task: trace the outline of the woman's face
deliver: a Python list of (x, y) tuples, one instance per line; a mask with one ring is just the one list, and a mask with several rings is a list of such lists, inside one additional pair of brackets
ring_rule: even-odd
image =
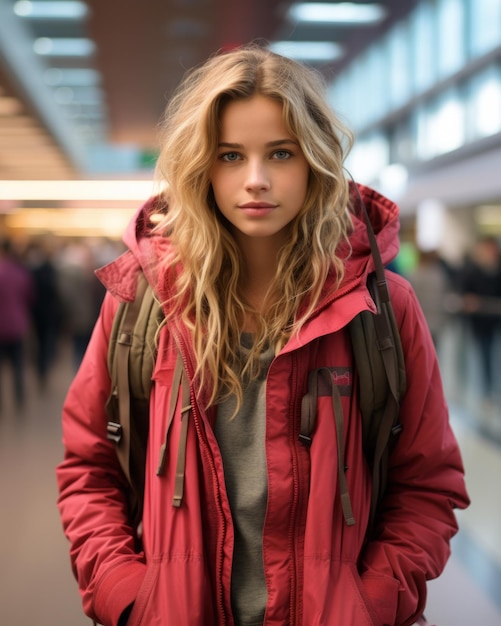
[(215, 163), (211, 171), (211, 183), (218, 208), (232, 226), (232, 231), (237, 241), (243, 238), (269, 238), (280, 247), (286, 240), (291, 222), (299, 213), (305, 201), (309, 177), (309, 166), (298, 143), (287, 130), (282, 117), (282, 105), (273, 99), (258, 95), (249, 99), (230, 101), (223, 109), (221, 117), (221, 128)]

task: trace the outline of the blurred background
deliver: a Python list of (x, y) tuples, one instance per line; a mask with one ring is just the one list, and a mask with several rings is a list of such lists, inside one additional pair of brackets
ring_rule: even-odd
[[(396, 201), (401, 209), (401, 250), (393, 268), (413, 282), (435, 340), (453, 424), (463, 452), (472, 506), (459, 516), (461, 528), (452, 545), (452, 556), (443, 575), (429, 585), (428, 618), (439, 626), (501, 625), (501, 468), (501, 0), (389, 0), (377, 2), (293, 2), (286, 0), (0, 0), (0, 369), (0, 493), (4, 499), (0, 518), (1, 622), (13, 626), (77, 626), (89, 623), (82, 613), (57, 512), (54, 469), (61, 457), (60, 413), (64, 395), (84, 351), (104, 293), (92, 271), (122, 253), (121, 234), (134, 211), (154, 190), (153, 170), (158, 150), (158, 125), (169, 96), (186, 71), (216, 51), (254, 40), (318, 68), (325, 78), (332, 107), (355, 133), (356, 141), (346, 163), (354, 179), (374, 187)], [(15, 301), (14, 323), (1, 315)]]

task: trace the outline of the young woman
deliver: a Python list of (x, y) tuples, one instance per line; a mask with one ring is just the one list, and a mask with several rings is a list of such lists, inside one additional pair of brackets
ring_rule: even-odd
[[(363, 219), (357, 217), (357, 194), (344, 175), (343, 160), (348, 136), (325, 101), (322, 82), (313, 71), (269, 51), (251, 46), (216, 56), (188, 75), (168, 107), (158, 168), (166, 189), (142, 208), (124, 237), (129, 251), (98, 273), (108, 290), (89, 348), (67, 397), (63, 417), (65, 457), (57, 470), (60, 491), (59, 506), (86, 614), (106, 626), (231, 626), (410, 625), (423, 613), (427, 580), (440, 574), (449, 556), (449, 543), (457, 528), (454, 509), (468, 504), (459, 449), (450, 428), (433, 343), (412, 289), (402, 278), (388, 272), (388, 280), (407, 362), (407, 391), (401, 406), (402, 432), (390, 458), (387, 488), (373, 537), (366, 541), (372, 483), (362, 447), (357, 382), (347, 324), (359, 311), (375, 309), (365, 281), (374, 267)], [(166, 321), (158, 333), (158, 354), (153, 374), (141, 543), (127, 509), (127, 485), (111, 441), (107, 441), (105, 404), (111, 388), (107, 362), (109, 336), (119, 301), (133, 300), (141, 270), (163, 305)], [(340, 398), (345, 436), (338, 442), (331, 398), (320, 397), (314, 435), (309, 449), (298, 440), (300, 407), (311, 371), (321, 367), (343, 375)], [(360, 185), (385, 263), (392, 260), (398, 249), (398, 210), (391, 201)], [(344, 476), (354, 518), (347, 523), (341, 503), (338, 449), (344, 454)], [(188, 420), (176, 371), (178, 354), (191, 392)], [(179, 449), (184, 449), (183, 492), (173, 505)], [(169, 423), (169, 407), (174, 407), (174, 419)], [(157, 475), (160, 456), (165, 467)]]

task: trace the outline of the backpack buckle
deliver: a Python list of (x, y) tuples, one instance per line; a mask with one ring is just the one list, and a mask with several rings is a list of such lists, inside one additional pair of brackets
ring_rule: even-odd
[(122, 425), (116, 422), (108, 421), (107, 424), (107, 438), (117, 444), (121, 442), (123, 431)]
[(305, 447), (309, 448), (311, 445), (312, 441), (312, 437), (304, 434), (303, 433), (299, 433), (299, 437), (298, 435), (299, 440)]
[(120, 332), (118, 337), (117, 339), (117, 343), (128, 346), (132, 346), (132, 341), (133, 335), (131, 334), (133, 333), (121, 331), (123, 332)]
[(394, 437), (400, 434), (400, 433), (403, 429), (403, 425), (399, 422), (393, 426), (391, 430), (391, 433)]

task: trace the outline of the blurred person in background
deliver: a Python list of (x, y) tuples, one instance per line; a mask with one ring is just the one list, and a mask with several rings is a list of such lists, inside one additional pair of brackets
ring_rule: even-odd
[(49, 372), (56, 358), (61, 334), (61, 325), (63, 320), (62, 305), (59, 287), (58, 271), (53, 260), (54, 251), (51, 243), (44, 240), (35, 240), (28, 246), (25, 257), (27, 266), (32, 274), (36, 296), (32, 310), (33, 328), (36, 340), (35, 353), (35, 364), (38, 381), (41, 391), (46, 388)]
[[(305, 66), (254, 45), (213, 57), (188, 75), (167, 110), (158, 170), (167, 192), (143, 205), (125, 233), (128, 251), (98, 273), (108, 289), (89, 347), (65, 400), (63, 411), (64, 460), (58, 465), (59, 507), (86, 615), (106, 626), (336, 625), (341, 626), (410, 625), (423, 614), (428, 579), (440, 575), (450, 553), (450, 538), (458, 531), (454, 508), (468, 506), (460, 452), (449, 422), (434, 345), (414, 292), (404, 277), (386, 273), (408, 367), (407, 390), (398, 414), (403, 428), (389, 457), (388, 484), (373, 526), (369, 523), (372, 480), (363, 449), (358, 377), (347, 325), (359, 312), (377, 310), (366, 285), (374, 266), (361, 205), (367, 206), (385, 263), (398, 253), (398, 208), (375, 191), (350, 182), (344, 170), (345, 145), (351, 137), (332, 111), (319, 75)], [(138, 524), (129, 505), (130, 487), (107, 433), (106, 403), (111, 391), (108, 355), (112, 323), (120, 301), (133, 302), (142, 271), (167, 315), (157, 332), (158, 349), (149, 402), (149, 422), (143, 516)], [(311, 411), (317, 413), (312, 439), (304, 446), (300, 437), (301, 408), (309, 385), (323, 371), (327, 390), (320, 391)]]
[[(12, 242), (8, 237), (0, 237), (0, 365), (6, 362), (10, 365), (12, 371), (14, 384), (14, 397), (17, 409), (22, 409), (25, 403), (25, 342), (31, 327), (31, 313), (35, 298), (34, 284), (30, 273), (14, 253)], [(0, 410), (2, 409), (3, 401), (0, 384)]]
[(498, 342), (500, 338), (501, 324), (501, 254), (498, 240), (490, 235), (477, 239), (470, 256), (466, 259), (460, 278), (464, 316), (480, 358), (480, 382), (486, 406), (499, 404), (499, 389), (496, 384), (496, 373), (500, 371), (501, 362)]
[(437, 252), (433, 250), (427, 251), (419, 250), (417, 265), (407, 276), (415, 291), (429, 327), (435, 345), (438, 349), (440, 337), (448, 317), (445, 304), (451, 287), (447, 273)]
[(62, 303), (63, 325), (64, 331), (71, 341), (73, 363), (75, 370), (78, 368), (85, 352), (97, 317), (104, 292), (103, 288), (94, 273), (96, 263), (92, 248), (87, 242), (78, 240), (68, 243), (59, 254), (57, 262), (59, 285), (59, 291)]

